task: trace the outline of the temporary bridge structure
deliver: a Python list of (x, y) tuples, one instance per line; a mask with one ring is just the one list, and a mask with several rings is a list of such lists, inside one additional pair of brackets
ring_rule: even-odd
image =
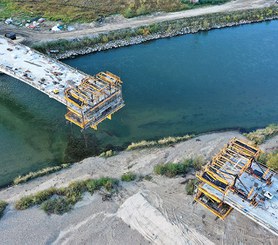
[(195, 199), (199, 203), (209, 210), (219, 218), (224, 219), (230, 213), (233, 208), (237, 210), (246, 216), (267, 229), (274, 234), (278, 236), (278, 178), (276, 173), (257, 161), (260, 151), (258, 148), (238, 139), (233, 139), (199, 172), (196, 175), (200, 182)]
[(22, 81), (31, 86), (46, 94), (50, 97), (67, 106), (68, 111), (65, 116), (66, 119), (83, 129), (90, 127), (96, 130), (98, 124), (107, 118), (111, 119), (112, 114), (119, 110), (125, 105), (122, 96), (122, 82), (120, 78), (108, 71), (98, 73), (97, 75), (91, 76), (49, 57), (21, 44), (18, 44), (7, 38), (0, 37), (0, 72), (4, 73)]

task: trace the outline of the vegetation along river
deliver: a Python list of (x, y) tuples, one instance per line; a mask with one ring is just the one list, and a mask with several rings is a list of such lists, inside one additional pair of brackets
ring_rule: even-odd
[(248, 25), (159, 40), (139, 45), (111, 50), (63, 61), (92, 75), (102, 70), (108, 70), (121, 76), (124, 82), (123, 91), (126, 106), (112, 117), (112, 121), (107, 120), (99, 126), (99, 131), (88, 130), (82, 133), (76, 126), (67, 124), (64, 118), (66, 107), (29, 86), (5, 75), (0, 75), (0, 185), (5, 185), (18, 175), (63, 162), (80, 160), (85, 157), (97, 154), (106, 149), (117, 146), (124, 146), (133, 141), (196, 133), (233, 128), (251, 129), (278, 122), (278, 21)]

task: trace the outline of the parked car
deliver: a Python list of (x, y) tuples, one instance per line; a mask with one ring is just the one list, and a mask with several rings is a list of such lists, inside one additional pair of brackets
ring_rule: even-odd
[(5, 36), (6, 37), (12, 40), (16, 40), (16, 34), (13, 32), (9, 32), (11, 33), (6, 33)]

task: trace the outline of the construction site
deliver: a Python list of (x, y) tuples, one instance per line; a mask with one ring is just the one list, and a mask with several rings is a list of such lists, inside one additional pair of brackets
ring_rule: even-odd
[(238, 139), (233, 139), (199, 172), (196, 175), (200, 182), (196, 195), (194, 200), (202, 205), (218, 217), (216, 218), (224, 219), (234, 209), (251, 219), (274, 234), (278, 236), (278, 201), (277, 197), (278, 187), (278, 182), (277, 173), (271, 170), (262, 164), (258, 162), (258, 157), (260, 153), (259, 149)]
[(97, 129), (98, 124), (107, 118), (111, 119), (112, 114), (119, 110), (125, 105), (122, 96), (122, 82), (120, 78), (108, 71), (99, 73), (93, 76), (84, 73), (80, 71), (49, 57), (21, 44), (18, 44), (9, 39), (0, 36), (0, 72), (4, 73), (24, 82), (29, 85), (46, 94), (50, 97), (67, 106), (67, 111), (65, 118), (70, 122), (78, 126), (82, 129), (92, 128)]

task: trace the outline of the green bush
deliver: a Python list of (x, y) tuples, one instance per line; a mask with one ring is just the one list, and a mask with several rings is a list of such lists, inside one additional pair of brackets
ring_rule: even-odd
[(135, 16), (137, 14), (131, 9), (133, 8), (129, 7), (125, 9), (122, 14), (125, 18), (131, 18)]
[(190, 165), (186, 162), (184, 163), (173, 163), (159, 164), (154, 167), (154, 172), (159, 175), (164, 175), (168, 177), (174, 177), (178, 175), (185, 174), (188, 172)]
[(48, 190), (41, 191), (33, 195), (31, 195), (23, 197), (15, 203), (15, 208), (19, 210), (23, 210), (31, 207), (37, 205), (39, 205), (48, 199), (53, 195), (56, 193), (56, 189), (52, 187), (53, 188), (46, 189)]
[(190, 179), (187, 183), (185, 187), (185, 192), (186, 190), (187, 195), (193, 195), (198, 182), (198, 180), (196, 179)]
[(189, 170), (193, 168), (196, 170), (200, 170), (202, 166), (204, 163), (204, 159), (200, 156), (197, 157), (193, 159), (185, 159), (183, 162), (179, 163), (173, 163), (159, 164), (154, 167), (154, 172), (159, 175), (164, 175), (168, 177), (174, 177), (178, 175), (182, 175), (188, 173)]
[(278, 151), (275, 152), (270, 154), (269, 155), (266, 163), (268, 167), (274, 170), (278, 170)]
[(23, 210), (36, 205), (41, 205), (41, 208), (49, 214), (53, 213), (58, 214), (62, 214), (70, 210), (76, 203), (82, 199), (83, 193), (88, 191), (92, 194), (97, 190), (101, 189), (102, 187), (111, 192), (118, 184), (118, 180), (112, 178), (105, 177), (97, 179), (91, 179), (82, 181), (78, 181), (70, 183), (69, 186), (62, 188), (55, 188), (53, 187), (35, 194), (23, 197), (15, 203), (15, 208), (19, 210)]
[(203, 157), (199, 156), (195, 158), (192, 160), (192, 165), (194, 169), (198, 171), (199, 170), (201, 169), (205, 162)]
[(121, 180), (126, 182), (130, 182), (135, 180), (137, 176), (137, 175), (131, 172), (126, 172), (128, 173), (124, 173), (121, 177)]
[(136, 10), (136, 14), (137, 16), (141, 15), (145, 15), (149, 13), (149, 12), (144, 5), (142, 5)]
[(19, 210), (24, 210), (32, 206), (33, 206), (33, 196), (31, 195), (29, 196), (27, 196), (23, 197), (15, 203), (15, 208)]
[(259, 158), (258, 159), (259, 162), (263, 164), (268, 166), (270, 169), (275, 170), (277, 171), (278, 169), (278, 150), (275, 151), (270, 153), (264, 153), (260, 154)]
[(3, 201), (0, 200), (0, 219), (2, 217), (7, 206), (8, 205), (7, 202)]
[(41, 209), (43, 210), (48, 214), (56, 214), (61, 215), (71, 210), (72, 206), (71, 202), (67, 199), (63, 197), (55, 197), (57, 198), (50, 199), (41, 204)]

